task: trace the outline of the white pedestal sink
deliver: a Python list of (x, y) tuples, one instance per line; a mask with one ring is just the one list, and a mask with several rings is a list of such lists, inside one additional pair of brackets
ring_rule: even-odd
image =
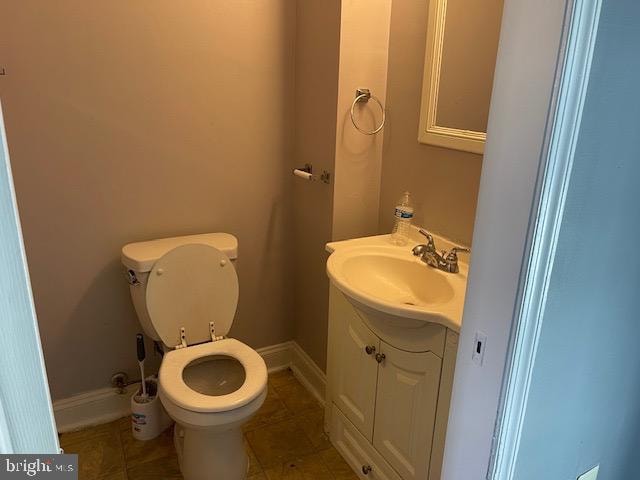
[[(395, 246), (390, 244), (387, 235), (329, 243), (326, 248), (332, 253), (327, 262), (327, 272), (333, 284), (358, 308), (382, 321), (404, 328), (420, 327), (423, 322), (437, 323), (459, 333), (461, 322), (468, 268), (466, 263), (460, 262), (460, 273), (448, 273), (429, 266), (411, 254), (412, 247), (424, 241), (423, 237), (416, 236), (405, 246)], [(434, 237), (439, 248), (447, 249), (452, 245), (444, 239)]]

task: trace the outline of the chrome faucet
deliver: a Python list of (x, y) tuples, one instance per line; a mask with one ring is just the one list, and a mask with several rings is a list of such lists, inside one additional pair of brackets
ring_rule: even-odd
[(429, 266), (451, 273), (459, 273), (458, 258), (457, 253), (462, 252), (469, 253), (470, 249), (462, 247), (453, 247), (448, 252), (444, 251), (438, 252), (432, 235), (423, 229), (419, 229), (419, 233), (425, 236), (427, 240), (427, 244), (422, 244), (415, 246), (412, 250), (413, 255), (418, 257)]

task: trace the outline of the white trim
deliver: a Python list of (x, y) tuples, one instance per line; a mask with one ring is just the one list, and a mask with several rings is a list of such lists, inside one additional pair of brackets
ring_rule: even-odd
[(294, 341), (292, 343), (292, 360), (290, 368), (293, 372), (295, 377), (301, 382), (323, 407), (325, 405), (326, 379), (326, 375), (303, 349)]
[(576, 0), (572, 11), (566, 55), (566, 62), (563, 67), (554, 124), (551, 134), (547, 163), (542, 182), (542, 187), (526, 277), (524, 282), (523, 297), (519, 318), (516, 324), (510, 363), (505, 380), (502, 416), (497, 432), (492, 479), (499, 480), (513, 479), (528, 396), (556, 248), (566, 198), (588, 85), (591, 63), (597, 34), (601, 0)]
[(295, 342), (289, 341), (274, 345), (260, 348), (256, 350), (263, 358), (266, 364), (269, 373), (273, 373), (287, 368), (291, 365), (292, 359), (292, 344)]
[(58, 432), (62, 433), (79, 430), (101, 424), (110, 422), (126, 416), (130, 413), (130, 398), (137, 389), (137, 384), (128, 386), (125, 394), (118, 394), (114, 388), (104, 388), (82, 393), (68, 398), (55, 401), (53, 406)]
[(447, 6), (448, 0), (431, 0), (429, 6), (427, 40), (425, 54), (425, 66), (423, 79), (422, 96), (419, 127), (418, 142), (480, 154), (483, 154), (487, 133), (441, 126), (436, 125), (440, 78), (446, 21)]
[[(105, 423), (127, 416), (130, 412), (130, 398), (137, 388), (137, 384), (127, 387), (126, 394), (118, 394), (114, 388), (105, 388), (82, 393), (68, 398), (55, 401), (53, 405), (57, 428), (60, 433), (78, 430)], [(324, 405), (324, 395), (326, 380), (325, 374), (302, 349), (294, 340), (275, 345), (256, 349), (263, 358), (270, 373), (291, 368), (295, 376), (310, 392), (317, 399)]]

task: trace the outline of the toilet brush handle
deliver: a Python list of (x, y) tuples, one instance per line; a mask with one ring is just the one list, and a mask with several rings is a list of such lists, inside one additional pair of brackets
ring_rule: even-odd
[(144, 368), (145, 352), (144, 339), (142, 334), (136, 334), (137, 352), (137, 358), (139, 363), (141, 374), (142, 397), (146, 397), (147, 396), (145, 376), (144, 373)]
[(137, 358), (139, 362), (141, 362), (145, 360), (145, 350), (144, 339), (142, 334), (138, 334), (136, 335), (137, 347)]

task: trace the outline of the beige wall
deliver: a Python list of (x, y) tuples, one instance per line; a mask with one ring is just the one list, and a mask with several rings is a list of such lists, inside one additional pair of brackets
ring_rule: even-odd
[[(348, 112), (357, 87), (367, 87), (384, 99), (385, 94), (390, 0), (305, 0), (297, 3), (296, 71), (296, 123), (294, 165), (313, 164), (315, 174), (325, 169), (332, 173), (331, 185), (296, 181), (294, 189), (295, 273), (295, 339), (323, 370), (326, 365), (328, 295), (328, 281), (325, 268), (326, 259), (325, 244), (332, 239), (341, 239), (373, 234), (377, 230), (382, 152), (382, 136), (368, 137), (356, 131), (351, 124)], [(369, 120), (367, 113), (380, 114), (367, 105), (363, 121)]]
[[(336, 240), (372, 235), (377, 232), (383, 146), (383, 134), (365, 135), (354, 128), (349, 113), (357, 88), (367, 88), (384, 103), (387, 86), (387, 58), (389, 46), (389, 29), (392, 0), (341, 0), (341, 23), (335, 159), (335, 181), (332, 238)], [(364, 105), (357, 106), (355, 110), (357, 120), (362, 127), (370, 130), (380, 123), (381, 113), (378, 106), (372, 101)]]
[(119, 266), (119, 248), (127, 242), (196, 232), (227, 231), (239, 237), (240, 306), (232, 334), (255, 348), (292, 339), (290, 192), (291, 182), (288, 145), (292, 126), (293, 53), (295, 3), (285, 0), (203, 2), (199, 1), (107, 2), (25, 0), (1, 3), (2, 39), (0, 57), (8, 75), (0, 78), (0, 94), (4, 105), (13, 170), (49, 378), (55, 399), (107, 385), (111, 373), (123, 369), (135, 376), (134, 333), (140, 331)]
[(385, 129), (380, 202), (379, 228), (381, 233), (389, 232), (393, 224), (393, 209), (402, 192), (406, 190), (411, 191), (416, 201), (416, 223), (453, 240), (465, 244), (471, 244), (474, 217), (482, 160), (479, 155), (420, 144), (417, 139), (425, 49), (428, 0), (402, 0), (394, 2), (392, 7), (386, 106), (389, 122)]
[[(377, 232), (383, 135), (367, 136), (356, 131), (349, 118), (349, 110), (357, 87), (369, 88), (384, 101), (386, 86), (388, 35), (392, 0), (305, 0), (297, 3), (296, 67), (296, 118), (294, 165), (312, 163), (316, 174), (325, 169), (332, 173), (331, 185), (296, 180), (294, 190), (294, 223), (296, 256), (295, 267), (295, 316), (296, 340), (317, 364), (324, 369), (326, 364), (328, 297), (325, 244), (332, 239), (340, 239), (371, 235)], [(379, 111), (371, 104), (362, 109), (362, 124), (367, 126), (372, 114), (379, 120)]]
[(503, 0), (487, 0), (480, 2), (470, 2), (466, 0), (448, 0), (446, 11), (446, 19), (440, 75), (436, 121), (437, 125), (477, 131), (486, 132), (490, 101), (491, 97), (502, 13)]
[[(340, 33), (340, 0), (302, 0), (297, 5), (295, 123), (295, 144), (292, 167), (311, 163), (316, 174), (326, 170), (334, 174), (336, 134), (336, 102), (338, 87), (338, 64)], [(331, 238), (333, 211), (333, 178), (330, 186), (320, 182), (306, 182), (295, 178), (293, 196), (295, 264), (294, 291), (295, 339), (320, 367), (324, 368), (326, 360), (327, 318), (328, 312), (328, 281), (325, 271), (326, 254), (325, 245)]]

